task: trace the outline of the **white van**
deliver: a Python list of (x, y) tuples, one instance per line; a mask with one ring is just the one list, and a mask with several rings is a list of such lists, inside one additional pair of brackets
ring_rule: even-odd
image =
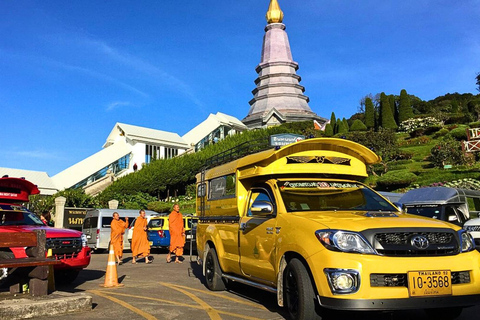
[[(103, 250), (108, 249), (110, 238), (110, 234), (111, 232), (110, 227), (114, 212), (118, 212), (120, 216), (120, 219), (125, 221), (125, 217), (129, 217), (129, 227), (131, 227), (135, 218), (139, 216), (139, 210), (121, 209), (95, 209), (87, 211), (82, 227), (82, 232), (86, 235), (88, 246), (94, 250)], [(128, 229), (124, 236), (124, 249), (130, 249), (130, 243), (127, 238)], [(157, 213), (149, 210), (145, 210), (146, 216), (156, 215)]]

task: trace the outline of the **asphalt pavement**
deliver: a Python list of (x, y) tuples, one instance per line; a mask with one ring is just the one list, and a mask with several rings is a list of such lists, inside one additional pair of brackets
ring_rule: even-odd
[[(67, 286), (57, 286), (58, 291), (87, 293), (93, 297), (93, 307), (91, 311), (36, 318), (41, 320), (48, 319), (60, 320), (101, 319), (192, 319), (198, 320), (209, 319), (285, 319), (285, 311), (276, 305), (276, 295), (238, 284), (230, 286), (228, 291), (216, 292), (209, 291), (204, 285), (201, 266), (197, 264), (195, 258), (191, 262), (188, 254), (182, 264), (166, 263), (166, 251), (153, 251), (153, 263), (147, 264), (141, 260), (136, 264), (131, 264), (131, 252), (126, 252), (124, 258), (124, 264), (117, 267), (119, 282), (124, 286), (115, 288), (103, 288), (108, 257), (108, 253), (95, 253), (88, 268), (84, 269), (73, 283)], [(390, 313), (357, 312), (337, 313), (327, 318), (338, 320), (355, 318), (355, 320), (367, 319), (372, 320), (405, 320), (426, 319), (425, 313), (421, 310)], [(459, 320), (475, 320), (480, 312), (480, 306), (465, 309)]]

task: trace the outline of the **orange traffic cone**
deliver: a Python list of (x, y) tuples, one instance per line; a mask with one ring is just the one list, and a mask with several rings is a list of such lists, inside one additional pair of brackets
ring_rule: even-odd
[(100, 286), (108, 288), (124, 286), (123, 285), (118, 283), (118, 278), (116, 266), (116, 260), (114, 252), (113, 245), (110, 245), (109, 251), (108, 260), (104, 284)]

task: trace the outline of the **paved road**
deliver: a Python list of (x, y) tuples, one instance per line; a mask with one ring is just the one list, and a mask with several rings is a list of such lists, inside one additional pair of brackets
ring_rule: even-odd
[[(165, 263), (166, 252), (153, 252), (154, 261), (151, 265), (143, 263), (131, 264), (130, 253), (126, 253), (124, 264), (117, 267), (118, 275), (123, 287), (108, 289), (102, 288), (107, 262), (108, 254), (93, 254), (90, 266), (82, 272), (72, 285), (56, 288), (63, 291), (78, 292), (86, 292), (92, 295), (94, 307), (92, 312), (36, 318), (41, 320), (52, 319), (66, 319), (70, 320), (91, 319), (146, 319), (150, 320), (161, 319), (285, 319), (284, 310), (276, 305), (275, 295), (241, 285), (237, 285), (228, 291), (220, 292), (209, 291), (202, 282), (201, 267), (194, 262), (190, 263), (188, 255), (183, 264)], [(415, 311), (388, 313), (341, 313), (329, 318), (337, 320), (348, 319), (360, 320), (364, 319), (375, 320), (406, 320), (425, 319), (425, 313), (421, 310)], [(480, 306), (464, 310), (460, 319), (476, 320), (480, 312)]]

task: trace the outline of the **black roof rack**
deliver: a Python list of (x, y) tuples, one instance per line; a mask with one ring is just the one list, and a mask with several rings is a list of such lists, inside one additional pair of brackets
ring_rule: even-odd
[(207, 159), (204, 166), (203, 170), (229, 162), (251, 154), (266, 150), (273, 148), (269, 143), (269, 138), (263, 138), (265, 139), (247, 141), (236, 146), (232, 148), (219, 153)]

